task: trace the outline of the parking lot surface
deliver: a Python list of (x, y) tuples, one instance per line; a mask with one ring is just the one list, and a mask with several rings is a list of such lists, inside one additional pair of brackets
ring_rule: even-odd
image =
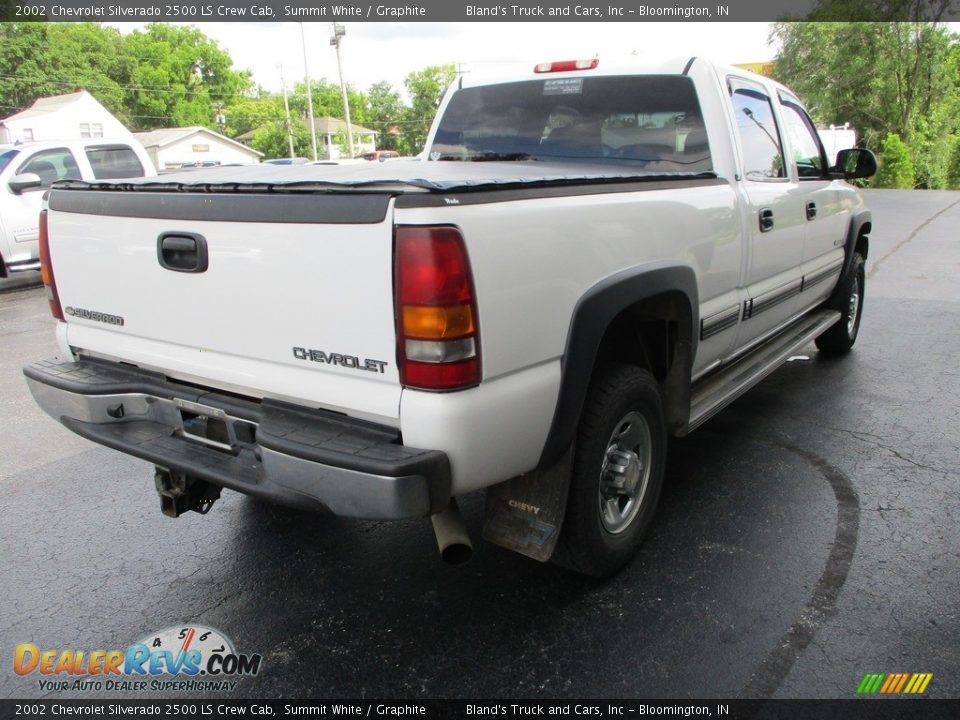
[(11, 672), (13, 647), (27, 641), (48, 649), (118, 649), (168, 626), (192, 622), (221, 629), (242, 652), (263, 654), (261, 673), (241, 680), (236, 697), (801, 697), (852, 698), (866, 672), (930, 672), (929, 697), (960, 697), (960, 491), (956, 466), (960, 445), (960, 245), (960, 193), (871, 191), (866, 194), (874, 214), (863, 325), (855, 351), (840, 360), (821, 360), (813, 345), (690, 437), (673, 443), (660, 510), (641, 553), (618, 577), (606, 582), (591, 581), (479, 542), (483, 495), (469, 496), (461, 505), (477, 546), (473, 561), (457, 568), (440, 563), (429, 522), (363, 523), (274, 508), (229, 491), (205, 518), (192, 513), (173, 521), (160, 514), (150, 465), (80, 439), (48, 418), (32, 403), (19, 368), (57, 353), (43, 289), (4, 281), (0, 288), (0, 554), (0, 696), (48, 696), (35, 679)]

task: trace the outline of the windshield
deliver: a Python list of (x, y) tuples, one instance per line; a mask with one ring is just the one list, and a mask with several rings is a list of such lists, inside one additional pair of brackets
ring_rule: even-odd
[(20, 151), (16, 149), (8, 149), (10, 150), (0, 151), (0, 172), (2, 172), (19, 153)]
[(683, 76), (611, 77), (550, 77), (536, 80), (458, 90), (448, 105), (427, 156), (434, 161), (502, 161), (535, 160), (600, 162), (652, 173), (703, 173), (713, 169), (701, 112), (692, 80)]

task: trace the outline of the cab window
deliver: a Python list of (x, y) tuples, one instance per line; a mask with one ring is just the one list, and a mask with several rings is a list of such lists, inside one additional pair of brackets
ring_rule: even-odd
[(135, 152), (129, 147), (122, 145), (111, 145), (109, 146), (94, 146), (87, 149), (86, 154), (96, 179), (101, 180), (118, 179), (140, 177), (144, 176), (144, 170)]
[(81, 179), (81, 175), (75, 159), (68, 148), (59, 148), (40, 151), (30, 156), (17, 170), (17, 174), (33, 173), (39, 176), (43, 187), (49, 187), (54, 181), (72, 179)]
[(826, 166), (825, 153), (815, 128), (805, 111), (798, 105), (782, 98), (782, 114), (792, 150), (793, 159), (796, 165), (800, 179), (823, 178)]
[(773, 112), (771, 100), (763, 91), (752, 86), (731, 84), (731, 99), (743, 154), (743, 168), (745, 179), (761, 181), (786, 178), (786, 168), (779, 131)]

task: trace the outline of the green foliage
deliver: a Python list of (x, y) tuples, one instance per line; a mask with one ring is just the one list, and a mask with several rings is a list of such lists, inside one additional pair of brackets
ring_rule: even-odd
[[(775, 62), (775, 76), (804, 97), (815, 120), (826, 125), (850, 122), (858, 132), (861, 144), (876, 150), (887, 146), (891, 133), (906, 145), (912, 165), (909, 175), (911, 187), (940, 188), (947, 183), (948, 137), (960, 131), (960, 48), (955, 37), (944, 25), (931, 22), (809, 22), (773, 24), (770, 39), (779, 41), (781, 48)], [(932, 9), (935, 3), (890, 0), (875, 16), (904, 16), (904, 7), (917, 5), (917, 17)], [(821, 8), (859, 13), (858, 5), (841, 2), (823, 2)], [(881, 182), (902, 182), (887, 175)], [(820, 16), (839, 17), (823, 12)]]
[(0, 23), (0, 115), (5, 116), (30, 106), (37, 98), (71, 93), (85, 88), (122, 120), (127, 120), (122, 85), (127, 63), (121, 57), (122, 37), (118, 30), (87, 23), (48, 24), (44, 23)]
[(144, 31), (135, 31), (125, 38), (126, 50), (132, 62), (125, 104), (133, 110), (137, 126), (141, 128), (200, 125), (211, 125), (216, 104), (227, 104), (249, 86), (249, 73), (233, 71), (231, 57), (198, 29), (156, 23), (147, 25)]
[(404, 117), (405, 110), (399, 94), (389, 83), (384, 81), (375, 84), (370, 87), (366, 96), (366, 126), (371, 129), (379, 131), (378, 142), (378, 149), (396, 150), (404, 154), (409, 154), (409, 149), (405, 147), (405, 143), (399, 131), (400, 123)]
[(403, 120), (402, 137), (410, 153), (422, 152), (432, 122), (447, 89), (454, 81), (457, 75), (455, 66), (451, 65), (442, 66), (429, 66), (422, 71), (409, 73), (404, 82), (406, 88), (411, 98), (411, 104)]
[[(86, 89), (133, 131), (165, 127), (199, 125), (216, 129), (215, 116), (220, 107), (226, 117), (226, 135), (233, 137), (254, 131), (251, 146), (270, 157), (287, 157), (289, 152), (282, 94), (252, 88), (248, 71), (234, 69), (230, 55), (195, 27), (155, 23), (123, 36), (117, 29), (94, 23), (26, 23), (0, 22), (0, 118), (31, 106), (36, 99)], [(379, 131), (378, 147), (410, 154), (420, 152), (445, 91), (457, 76), (453, 65), (433, 66), (409, 74), (404, 82), (409, 103), (387, 82), (375, 83), (366, 94), (348, 86), (347, 91), (352, 123)], [(300, 83), (290, 92), (289, 101), (297, 155), (311, 155), (305, 84)], [(321, 79), (310, 81), (314, 115), (345, 119), (340, 84)]]
[[(264, 154), (265, 159), (290, 157), (288, 137), (284, 120), (270, 122), (263, 126), (255, 132), (250, 143), (252, 148)], [(308, 125), (301, 120), (293, 120), (292, 125), (294, 140), (294, 157), (310, 157), (312, 153)]]
[(878, 157), (879, 169), (872, 183), (873, 187), (909, 189), (914, 187), (915, 172), (913, 163), (906, 145), (897, 134), (889, 133), (883, 141)]
[(949, 154), (946, 183), (949, 189), (957, 190), (960, 189), (960, 135), (954, 135), (950, 137), (949, 143), (950, 147)]
[(230, 103), (249, 86), (249, 73), (233, 70), (230, 56), (196, 28), (154, 24), (125, 36), (114, 28), (91, 23), (0, 23), (0, 113), (6, 115), (30, 106), (36, 99), (86, 89), (132, 130), (189, 125), (215, 126), (215, 105)]

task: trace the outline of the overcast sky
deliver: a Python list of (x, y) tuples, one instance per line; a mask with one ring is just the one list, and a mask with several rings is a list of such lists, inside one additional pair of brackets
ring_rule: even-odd
[[(617, 60), (633, 55), (642, 60), (697, 55), (726, 63), (760, 62), (772, 59), (775, 50), (767, 46), (768, 23), (575, 23), (565, 22), (543, 23), (374, 23), (347, 23), (341, 51), (345, 81), (363, 91), (372, 84), (385, 79), (401, 91), (405, 74), (434, 64), (459, 63), (462, 70), (473, 72), (496, 71), (516, 62), (526, 67), (543, 61), (592, 57)], [(255, 82), (270, 90), (279, 90), (281, 64), (289, 86), (303, 79), (304, 66), (300, 23), (201, 23), (198, 27), (230, 53), (237, 67), (252, 70)], [(337, 81), (336, 55), (329, 43), (331, 28), (328, 23), (304, 23), (310, 77)], [(125, 32), (140, 25), (120, 24)]]

